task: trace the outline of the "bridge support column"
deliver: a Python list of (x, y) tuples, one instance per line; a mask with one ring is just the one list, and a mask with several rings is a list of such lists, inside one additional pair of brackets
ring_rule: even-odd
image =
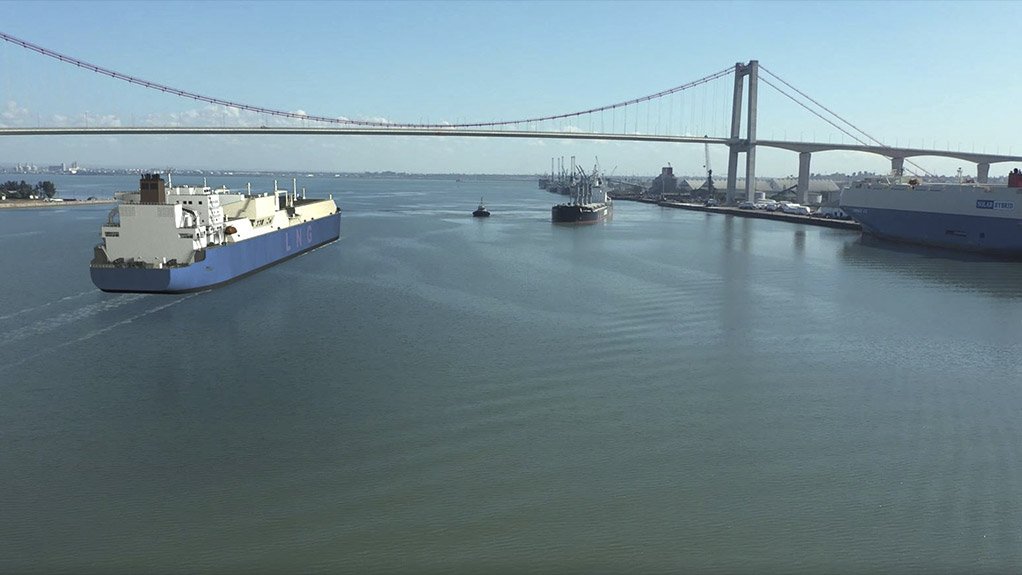
[(977, 176), (976, 181), (979, 183), (987, 183), (989, 174), (990, 164), (988, 163), (977, 163)]
[(904, 164), (905, 158), (901, 157), (891, 157), (891, 169), (892, 175), (899, 176), (904, 175)]
[(798, 203), (805, 205), (808, 201), (811, 154), (810, 152), (801, 152), (799, 155), (799, 171), (797, 187)]
[(735, 63), (735, 72), (732, 113), (732, 118), (730, 138), (732, 142), (729, 146), (729, 157), (727, 177), (726, 202), (731, 204), (734, 200), (737, 181), (738, 155), (741, 151), (737, 143), (740, 136), (744, 80), (746, 72), (746, 66), (741, 63)]
[[(730, 204), (735, 201), (738, 163), (738, 155), (744, 151), (746, 155), (746, 169), (745, 196), (747, 200), (753, 201), (756, 186), (755, 173), (757, 98), (758, 88), (758, 61), (752, 60), (747, 64), (735, 63), (735, 84), (733, 97), (732, 120), (729, 148), (729, 158), (726, 202)], [(747, 137), (744, 141), (740, 139), (740, 133), (743, 91), (745, 76), (749, 76), (748, 118)]]
[(727, 184), (726, 199), (727, 203), (733, 202), (736, 193), (738, 161), (740, 151), (737, 145), (733, 144), (729, 146), (729, 159), (727, 177)]
[(755, 196), (756, 184), (755, 166), (756, 154), (757, 103), (758, 85), (758, 60), (751, 60), (748, 65), (749, 85), (748, 110), (747, 114), (748, 125), (747, 129), (748, 145), (746, 152), (746, 201), (753, 201)]

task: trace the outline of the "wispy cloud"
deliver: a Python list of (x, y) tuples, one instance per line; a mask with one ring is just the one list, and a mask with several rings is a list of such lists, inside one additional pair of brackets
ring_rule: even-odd
[(5, 127), (14, 127), (23, 126), (29, 119), (30, 113), (28, 108), (19, 105), (16, 101), (8, 100), (5, 104), (2, 112), (0, 112), (0, 126)]
[(97, 115), (87, 114), (82, 120), (88, 127), (119, 127), (124, 126), (119, 116), (111, 114), (103, 114)]

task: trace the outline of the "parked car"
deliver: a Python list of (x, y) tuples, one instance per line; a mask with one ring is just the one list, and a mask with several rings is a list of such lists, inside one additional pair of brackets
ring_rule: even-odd
[(739, 204), (737, 208), (745, 210), (752, 210), (757, 209), (756, 203), (748, 201), (744, 201)]
[(823, 218), (841, 219), (844, 220), (850, 219), (848, 215), (839, 207), (831, 206), (822, 206), (813, 214)]
[(755, 203), (756, 208), (762, 210), (769, 210), (771, 205), (775, 205), (777, 203), (773, 200), (756, 200)]
[(704, 205), (708, 207), (712, 207), (720, 205), (719, 204), (717, 200), (713, 198), (710, 198), (705, 201)]
[(811, 211), (809, 207), (805, 206), (795, 203), (786, 203), (782, 206), (782, 210), (784, 213), (796, 215), (810, 215)]
[(771, 212), (776, 211), (784, 211), (784, 207), (790, 203), (785, 201), (781, 201), (779, 202), (774, 202), (773, 204), (769, 204), (766, 209)]

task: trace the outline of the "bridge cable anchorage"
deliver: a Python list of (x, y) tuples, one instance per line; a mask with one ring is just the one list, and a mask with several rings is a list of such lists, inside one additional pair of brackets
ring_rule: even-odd
[(379, 121), (355, 120), (342, 117), (336, 118), (295, 113), (231, 101), (187, 91), (112, 70), (71, 57), (4, 33), (0, 31), (0, 39), (65, 63), (148, 89), (202, 102), (278, 117), (323, 123), (372, 127), (403, 128), (427, 128), (431, 129), (499, 127), (541, 122), (579, 116), (619, 108), (668, 96), (731, 74), (734, 70), (730, 67), (685, 84), (671, 88), (646, 96), (582, 111), (518, 120), (465, 123), (420, 124)]
[[(768, 69), (761, 65), (760, 69), (828, 113), (864, 136), (874, 144), (883, 147), (888, 148), (892, 147), (884, 143), (842, 117)], [(761, 76), (760, 79), (782, 94), (791, 99), (796, 103), (833, 126), (859, 143), (865, 145), (871, 145), (837, 125), (817, 112), (813, 110)], [(929, 171), (906, 157), (906, 162), (918, 169), (928, 176), (934, 176)]]

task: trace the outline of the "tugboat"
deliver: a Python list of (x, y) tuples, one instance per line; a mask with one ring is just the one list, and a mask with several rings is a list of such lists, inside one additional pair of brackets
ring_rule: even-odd
[(481, 197), (480, 203), (477, 209), (472, 213), (473, 217), (482, 218), (489, 217), (490, 213), (487, 209), (483, 203), (482, 199)]
[(611, 199), (606, 193), (598, 167), (594, 167), (590, 174), (586, 174), (582, 168), (574, 165), (574, 157), (572, 157), (573, 173), (571, 180), (571, 202), (564, 204), (559, 204), (552, 207), (552, 222), (557, 223), (586, 224), (601, 222), (611, 216), (613, 204)]

